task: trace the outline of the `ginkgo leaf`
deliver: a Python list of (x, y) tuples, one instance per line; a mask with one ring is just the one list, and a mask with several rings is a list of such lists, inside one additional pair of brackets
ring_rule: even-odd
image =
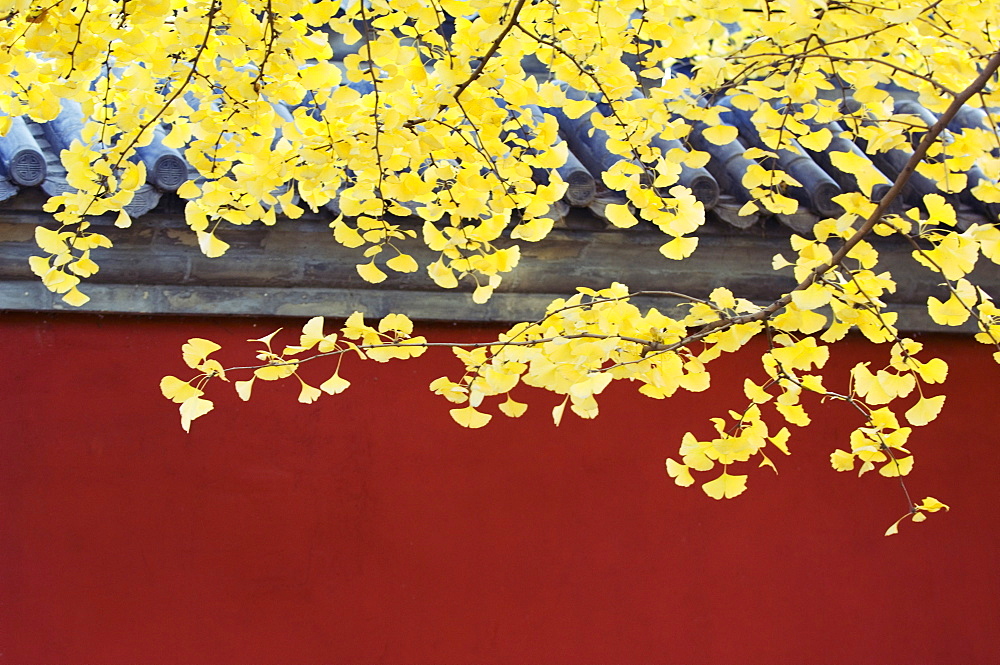
[(190, 338), (182, 347), (182, 357), (185, 363), (188, 367), (195, 368), (203, 363), (210, 354), (222, 348), (221, 346), (209, 340), (201, 338)]
[(699, 240), (698, 237), (688, 236), (686, 237), (677, 237), (660, 247), (660, 253), (668, 259), (679, 260), (686, 258), (694, 252), (698, 245)]
[(79, 307), (90, 301), (90, 297), (80, 291), (75, 287), (69, 290), (62, 298), (63, 301), (72, 306)]
[(791, 436), (790, 432), (786, 427), (782, 427), (777, 434), (771, 437), (768, 437), (768, 440), (786, 455), (789, 455), (790, 453), (787, 443)]
[(269, 349), (272, 340), (276, 334), (283, 329), (280, 328), (260, 338), (250, 339), (246, 341), (254, 342), (258, 342), (263, 344)]
[(478, 411), (470, 405), (466, 407), (458, 409), (451, 409), (450, 413), (453, 419), (461, 426), (473, 429), (484, 427), (492, 419), (492, 415)]
[(463, 403), (468, 400), (468, 388), (462, 385), (452, 382), (446, 377), (442, 376), (430, 383), (429, 389), (435, 393), (444, 397), (448, 400), (454, 403)]
[(791, 294), (792, 300), (797, 308), (801, 310), (812, 310), (825, 305), (829, 303), (832, 297), (832, 291), (819, 283), (814, 283), (804, 289), (795, 290)]
[(205, 256), (211, 258), (216, 258), (222, 256), (228, 249), (230, 245), (217, 237), (214, 233), (210, 233), (203, 231), (196, 231), (200, 249)]
[(132, 221), (126, 210), (122, 209), (116, 219), (114, 223), (115, 227), (120, 228), (128, 228), (132, 225)]
[(220, 378), (224, 381), (228, 381), (225, 370), (219, 361), (213, 359), (209, 359), (196, 367), (197, 370), (210, 377), (216, 377)]
[(930, 383), (943, 383), (947, 377), (948, 371), (948, 366), (946, 362), (939, 358), (933, 358), (918, 368), (917, 371), (923, 381)]
[(758, 466), (759, 467), (769, 466), (773, 470), (775, 474), (779, 474), (777, 468), (773, 461), (768, 457), (761, 451), (757, 451), (759, 456), (760, 454), (761, 460)]
[(256, 377), (251, 377), (250, 379), (242, 381), (235, 381), (234, 386), (237, 393), (241, 400), (246, 401), (250, 400), (253, 384)]
[(853, 470), (855, 457), (854, 455), (843, 450), (837, 449), (830, 457), (832, 466), (837, 471), (841, 472)]
[(324, 317), (320, 316), (316, 316), (311, 318), (303, 325), (299, 343), (300, 350), (308, 350), (324, 339), (323, 329), (324, 323)]
[(887, 477), (896, 477), (908, 475), (912, 469), (914, 464), (914, 458), (911, 456), (901, 458), (891, 459), (882, 466), (879, 470), (880, 475)]
[(870, 198), (875, 185), (887, 183), (887, 178), (875, 168), (871, 161), (863, 154), (851, 152), (833, 152), (828, 153), (829, 158), (834, 166), (839, 170), (853, 175), (857, 180), (859, 188), (865, 196)]
[(358, 264), (356, 267), (358, 274), (366, 281), (370, 283), (379, 283), (383, 281), (387, 278), (387, 274), (372, 262), (364, 264)]
[(800, 404), (788, 404), (776, 403), (775, 407), (788, 423), (804, 427), (810, 425), (811, 419)]
[(510, 418), (518, 418), (526, 412), (528, 405), (514, 400), (508, 395), (506, 401), (498, 405), (499, 410)]
[(959, 326), (966, 322), (971, 315), (968, 309), (963, 305), (961, 301), (952, 294), (947, 301), (943, 302), (932, 296), (928, 298), (928, 312), (933, 321), (939, 325), (954, 326)]
[(493, 294), (494, 288), (492, 285), (486, 284), (481, 284), (477, 286), (472, 295), (473, 302), (477, 304), (483, 304), (487, 302)]
[(177, 196), (184, 199), (190, 199), (195, 198), (201, 193), (196, 183), (192, 180), (187, 180), (177, 188), (176, 193)]
[(552, 409), (552, 415), (554, 423), (557, 427), (560, 425), (569, 397), (567, 396), (561, 403)]
[(902, 520), (911, 515), (908, 513), (897, 520), (887, 529), (884, 535), (887, 536), (898, 534), (898, 527)]
[(721, 124), (705, 128), (701, 133), (704, 139), (716, 145), (726, 145), (735, 141), (738, 135), (738, 128), (729, 125)]
[(832, 133), (825, 126), (808, 134), (802, 135), (797, 138), (798, 143), (809, 150), (815, 152), (821, 152), (828, 147), (833, 137)]
[(208, 413), (214, 408), (214, 403), (198, 396), (193, 396), (185, 400), (181, 405), (179, 409), (181, 417), (181, 425), (185, 432), (189, 432), (192, 421)]
[(670, 458), (666, 458), (666, 470), (669, 476), (673, 478), (676, 484), (682, 487), (687, 487), (691, 485), (695, 482), (688, 466), (677, 462)]
[(167, 375), (160, 380), (160, 389), (163, 396), (177, 403), (183, 403), (188, 399), (202, 395), (203, 391), (190, 385), (190, 382), (185, 382), (176, 377)]
[(922, 397), (915, 405), (905, 412), (905, 418), (912, 426), (922, 426), (927, 424), (936, 419), (940, 412), (946, 399), (945, 395), (930, 397)]
[(757, 385), (748, 378), (744, 378), (744, 392), (748, 399), (755, 403), (760, 404), (764, 403), (772, 399), (773, 395), (769, 394), (765, 389)]
[(746, 489), (746, 475), (731, 475), (726, 472), (722, 472), (724, 473), (714, 480), (704, 483), (701, 487), (707, 495), (715, 499), (720, 500), (724, 498), (733, 498), (743, 493)]
[(936, 512), (940, 510), (950, 510), (949, 506), (932, 497), (926, 497), (921, 502), (915, 506), (918, 510), (930, 512)]
[(318, 386), (322, 391), (331, 395), (335, 395), (340, 393), (347, 389), (351, 385), (349, 381), (339, 376), (340, 374), (336, 373), (328, 379)]
[(310, 385), (300, 379), (301, 388), (298, 396), (297, 401), (301, 403), (310, 404), (316, 401), (321, 396), (322, 392), (320, 389)]
[(404, 273), (411, 273), (416, 271), (419, 267), (417, 263), (413, 257), (407, 254), (398, 254), (398, 255), (390, 259), (386, 262), (387, 267), (397, 272)]
[(610, 222), (618, 228), (629, 228), (638, 224), (638, 220), (629, 209), (628, 204), (609, 204), (605, 206), (605, 215)]
[(954, 227), (957, 223), (957, 219), (955, 210), (947, 201), (944, 197), (939, 194), (933, 193), (924, 195), (923, 200), (924, 204), (927, 209), (930, 222)]
[(254, 369), (254, 375), (262, 380), (271, 381), (283, 379), (291, 375), (295, 372), (297, 361), (287, 361), (268, 365)]

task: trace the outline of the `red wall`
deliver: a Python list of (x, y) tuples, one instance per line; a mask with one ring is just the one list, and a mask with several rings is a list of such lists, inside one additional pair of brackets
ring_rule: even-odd
[[(686, 429), (707, 433), (706, 418), (740, 402), (741, 374), (717, 375), (713, 391), (660, 403), (634, 394), (630, 385), (610, 390), (595, 423), (569, 416), (555, 429), (548, 414), (555, 398), (540, 394), (523, 420), (498, 419), (483, 431), (463, 431), (449, 420), (447, 403), (425, 390), (428, 381), (457, 367), (447, 352), (393, 365), (350, 363), (344, 374), (355, 383), (345, 394), (308, 407), (295, 402), (295, 390), (258, 384), (255, 401), (244, 405), (228, 395), (185, 436), (173, 406), (158, 395), (158, 378), (183, 371), (178, 349), (186, 337), (198, 335), (231, 345), (271, 331), (274, 322), (7, 315), (0, 322), (4, 354), (0, 380), (0, 663), (76, 664), (133, 663), (994, 663), (1000, 661), (1000, 515), (995, 453), (1000, 385), (987, 349), (961, 338), (927, 338), (953, 367), (945, 416), (914, 439), (917, 465), (907, 484), (917, 498), (932, 494), (953, 507), (888, 539), (881, 534), (906, 508), (898, 485), (877, 475), (835, 474), (827, 459), (856, 423), (844, 405), (815, 409), (817, 425), (792, 439), (793, 456), (779, 460), (780, 477), (763, 468), (751, 473), (749, 492), (735, 500), (716, 503), (696, 488), (676, 488), (662, 468)], [(831, 367), (844, 371), (866, 347), (855, 341), (835, 354)], [(443, 325), (432, 331), (437, 338), (467, 338), (471, 331)], [(729, 368), (758, 374), (751, 356)]]

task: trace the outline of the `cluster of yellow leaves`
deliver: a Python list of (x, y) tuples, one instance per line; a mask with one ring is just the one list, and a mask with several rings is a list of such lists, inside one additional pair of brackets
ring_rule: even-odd
[[(483, 302), (517, 261), (517, 248), (494, 244), (506, 232), (515, 240), (538, 241), (552, 229), (552, 207), (567, 187), (556, 170), (567, 158), (551, 109), (589, 120), (607, 136), (606, 148), (624, 159), (601, 177), (627, 200), (607, 207), (611, 222), (625, 228), (645, 218), (671, 236), (660, 252), (677, 260), (693, 253), (704, 211), (688, 190), (676, 184), (683, 169), (704, 166), (708, 155), (699, 151), (655, 148), (653, 141), (686, 141), (697, 126), (707, 140), (721, 145), (736, 139), (736, 129), (720, 120), (725, 107), (708, 103), (724, 88), (733, 107), (749, 113), (766, 149), (750, 148), (745, 156), (761, 161), (747, 172), (742, 183), (754, 197), (743, 209), (790, 213), (799, 206), (788, 190), (800, 184), (770, 163), (775, 156), (827, 149), (835, 120), (870, 153), (905, 149), (919, 133), (920, 118), (895, 112), (885, 87), (891, 80), (907, 86), (930, 111), (940, 111), (975, 75), (996, 44), (988, 29), (999, 19), (996, 5), (988, 0), (767, 3), (763, 12), (758, 0), (724, 3), (671, 0), (650, 5), (639, 0), (447, 0), (368, 0), (361, 2), (262, 0), (186, 0), (58, 2), (7, 0), (0, 7), (0, 132), (17, 115), (48, 122), (61, 112), (61, 100), (80, 103), (86, 122), (81, 135), (62, 156), (73, 191), (48, 201), (64, 232), (72, 232), (85, 216), (119, 212), (146, 180), (137, 152), (166, 129), (164, 145), (180, 150), (197, 174), (180, 188), (188, 221), (206, 255), (219, 256), (229, 245), (217, 235), (221, 224), (271, 223), (334, 204), (342, 214), (331, 226), (339, 242), (366, 250), (357, 271), (366, 281), (381, 282), (390, 271), (409, 273), (420, 268), (406, 242), (415, 235), (391, 220), (413, 214), (424, 220), (423, 239), (439, 256), (425, 267), (436, 284), (449, 289), (468, 275), (476, 284), (475, 299)], [(995, 134), (970, 128), (936, 144), (919, 171), (947, 192), (967, 191), (985, 201), (1000, 201)], [(89, 262), (69, 272), (57, 251), (39, 271), (75, 305), (85, 300), (68, 282), (89, 272)], [(833, 161), (856, 176), (866, 197), (881, 180), (867, 161), (852, 153), (834, 153)], [(355, 48), (340, 67), (331, 62), (331, 37)], [(543, 62), (558, 82), (535, 77), (523, 68), (528, 57)], [(857, 108), (842, 108), (831, 74), (850, 91)], [(989, 86), (976, 99), (986, 110), (1000, 103), (997, 88)], [(988, 177), (968, 183), (963, 172), (976, 163)]]
[[(850, 451), (838, 449), (831, 456), (832, 466), (839, 471), (852, 471), (856, 460), (861, 462), (859, 475), (874, 469), (876, 464), (884, 464), (878, 469), (881, 475), (889, 477), (906, 476), (913, 467), (914, 459), (905, 446), (913, 427), (923, 426), (937, 418), (945, 402), (945, 395), (928, 397), (923, 394), (922, 384), (943, 383), (947, 376), (948, 365), (938, 357), (924, 362), (914, 356), (923, 349), (923, 344), (904, 337), (892, 344), (889, 365), (872, 373), (867, 362), (857, 364), (851, 371), (852, 384), (850, 394), (841, 398), (849, 401), (866, 414), (867, 423), (850, 434)], [(887, 405), (911, 395), (916, 390), (919, 398), (903, 415), (910, 426), (901, 426), (896, 414)]]
[(932, 497), (925, 497), (919, 504), (915, 504), (911, 507), (910, 512), (900, 518), (889, 527), (885, 533), (886, 536), (894, 535), (898, 533), (899, 524), (908, 517), (914, 522), (922, 522), (926, 520), (926, 514), (943, 510), (950, 510), (949, 506)]
[[(379, 362), (417, 357), (427, 349), (426, 338), (412, 336), (413, 324), (405, 315), (391, 314), (381, 319), (376, 327), (366, 326), (361, 312), (355, 312), (345, 322), (339, 334), (324, 332), (324, 317), (312, 317), (303, 327), (297, 344), (285, 346), (279, 353), (272, 348), (273, 339), (280, 329), (260, 338), (247, 341), (264, 345), (255, 356), (260, 365), (253, 368), (249, 379), (233, 382), (240, 400), (249, 401), (256, 380), (275, 381), (295, 377), (300, 385), (298, 402), (312, 404), (324, 394), (335, 395), (347, 389), (351, 383), (340, 375), (340, 364), (344, 354), (350, 352), (363, 360), (370, 359)], [(228, 382), (226, 371), (218, 361), (207, 357), (221, 348), (217, 343), (194, 337), (182, 346), (182, 357), (188, 367), (200, 373), (186, 382), (174, 376), (165, 376), (159, 386), (164, 397), (180, 404), (181, 425), (188, 432), (191, 422), (215, 408), (213, 402), (202, 397), (207, 383), (215, 377)], [(306, 382), (298, 372), (303, 363), (322, 357), (336, 357), (337, 363), (334, 373), (317, 387)], [(312, 355), (300, 356), (312, 350)]]
[(668, 397), (680, 389), (699, 392), (709, 388), (709, 375), (704, 366), (725, 352), (735, 352), (762, 328), (758, 322), (735, 326), (705, 336), (700, 353), (691, 352), (684, 340), (689, 330), (719, 318), (728, 305), (733, 312), (756, 311), (756, 307), (747, 301), (735, 299), (727, 289), (718, 288), (710, 301), (698, 301), (688, 308), (688, 314), (672, 317), (653, 308), (644, 313), (628, 300), (631, 294), (624, 285), (616, 283), (604, 290), (579, 289), (577, 295), (551, 303), (544, 318), (534, 323), (520, 323), (499, 337), (496, 344), (470, 350), (455, 347), (454, 351), (465, 366), (465, 374), (455, 382), (443, 376), (432, 383), (430, 389), (462, 407), (451, 410), (454, 420), (467, 427), (483, 427), (493, 416), (479, 409), (487, 397), (505, 396), (499, 408), (506, 416), (519, 417), (527, 406), (514, 400), (509, 393), (521, 383), (547, 390), (563, 397), (552, 413), (556, 425), (560, 422), (566, 407), (585, 420), (596, 417), (599, 411), (597, 396), (616, 378), (639, 382), (639, 393), (658, 399)]

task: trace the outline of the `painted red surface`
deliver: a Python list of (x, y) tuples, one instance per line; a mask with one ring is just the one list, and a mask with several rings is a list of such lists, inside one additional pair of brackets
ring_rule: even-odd
[[(184, 371), (177, 349), (188, 336), (203, 336), (245, 352), (241, 340), (271, 332), (274, 322), (5, 315), (0, 323), (5, 358), (0, 373), (0, 664), (188, 663), (994, 663), (1000, 661), (1000, 515), (996, 467), (999, 389), (987, 349), (961, 338), (927, 338), (953, 367), (945, 415), (913, 440), (918, 462), (907, 484), (917, 497), (933, 495), (954, 507), (889, 539), (881, 534), (905, 509), (904, 497), (892, 480), (832, 472), (827, 458), (856, 422), (844, 406), (813, 408), (818, 424), (792, 439), (793, 456), (778, 461), (781, 476), (757, 469), (744, 497), (721, 503), (671, 483), (662, 466), (686, 429), (707, 433), (707, 418), (739, 403), (742, 372), (758, 373), (749, 354), (729, 363), (710, 392), (658, 402), (636, 395), (629, 385), (608, 391), (595, 423), (568, 415), (560, 429), (550, 422), (551, 396), (539, 394), (521, 421), (497, 420), (483, 431), (463, 431), (449, 420), (447, 403), (425, 390), (428, 381), (457, 367), (446, 352), (395, 365), (351, 364), (343, 372), (354, 384), (346, 393), (311, 406), (297, 404), (293, 387), (261, 386), (249, 405), (219, 391), (218, 409), (182, 433), (175, 408), (157, 394), (160, 375)], [(836, 374), (857, 361), (866, 345), (857, 340), (840, 349), (830, 366)], [(475, 331), (439, 325), (436, 338), (466, 338)]]

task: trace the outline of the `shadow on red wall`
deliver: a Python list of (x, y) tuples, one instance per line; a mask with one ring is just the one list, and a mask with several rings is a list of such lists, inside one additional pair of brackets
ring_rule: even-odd
[[(912, 438), (918, 464), (906, 483), (917, 499), (932, 494), (953, 507), (888, 539), (882, 533), (907, 508), (898, 484), (885, 478), (833, 472), (827, 458), (857, 424), (848, 408), (837, 404), (813, 408), (816, 424), (791, 439), (792, 456), (777, 461), (780, 474), (752, 469), (746, 495), (717, 503), (697, 488), (676, 488), (662, 468), (686, 430), (708, 434), (708, 418), (742, 406), (742, 377), (761, 375), (751, 353), (729, 361), (710, 391), (659, 402), (634, 394), (635, 386), (614, 386), (604, 395), (598, 420), (586, 423), (569, 414), (558, 429), (550, 422), (554, 396), (538, 393), (524, 419), (498, 418), (483, 431), (462, 430), (449, 419), (447, 402), (427, 391), (429, 380), (460, 369), (447, 351), (389, 365), (349, 363), (344, 372), (353, 387), (310, 407), (296, 403), (294, 386), (259, 385), (250, 404), (238, 402), (229, 386), (215, 386), (218, 410), (197, 421), (188, 436), (156, 386), (163, 374), (184, 372), (178, 346), (191, 335), (234, 346), (233, 361), (249, 357), (244, 339), (269, 333), (275, 322), (4, 315), (0, 437), (0, 662), (17, 664), (196, 663), (987, 663), (1000, 661), (1000, 571), (996, 533), (1000, 530), (995, 456), (1000, 389), (988, 350), (964, 338), (924, 338), (952, 367), (945, 414)], [(856, 340), (834, 352), (828, 385), (840, 383), (868, 345)], [(437, 339), (465, 339), (485, 331), (441, 325), (431, 331)]]

